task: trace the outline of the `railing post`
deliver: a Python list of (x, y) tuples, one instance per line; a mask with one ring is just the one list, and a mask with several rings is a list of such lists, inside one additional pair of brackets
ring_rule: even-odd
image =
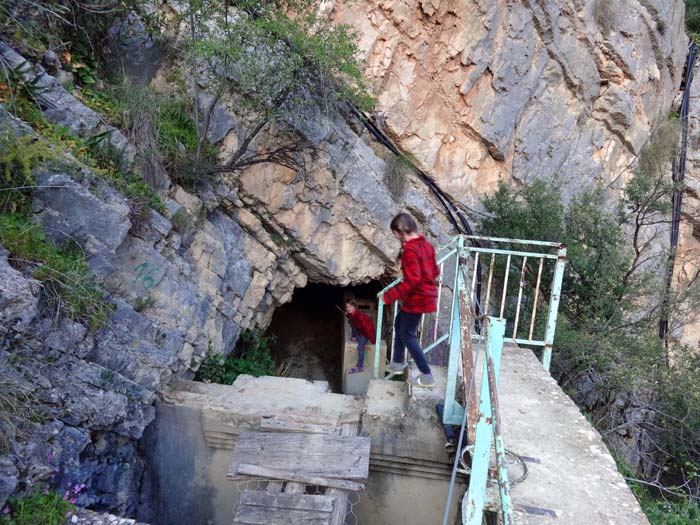
[[(445, 397), (444, 402), (443, 423), (447, 425), (460, 425), (464, 414), (464, 408), (456, 400), (456, 391), (459, 367), (461, 363), (463, 338), (461, 309), (455, 306), (455, 302), (461, 306), (460, 298), (468, 297), (469, 293), (462, 269), (461, 260), (464, 254), (461, 248), (462, 241), (460, 239), (460, 249), (455, 256), (457, 261), (455, 266), (456, 276), (453, 294), (452, 316), (450, 320), (448, 367)], [(467, 343), (471, 342), (467, 333)]]
[(501, 356), (505, 331), (505, 319), (499, 318), (487, 317), (484, 325), (486, 353), (484, 360), (479, 403), (479, 418), (476, 428), (474, 449), (472, 454), (471, 471), (467, 493), (462, 501), (462, 519), (463, 525), (481, 525), (486, 498), (490, 454), (493, 441), (493, 427), (492, 408), (490, 398), (488, 362), (489, 357), (493, 362), (492, 375), (497, 385), (500, 372)]
[(547, 320), (545, 336), (545, 341), (542, 362), (545, 370), (549, 370), (551, 361), (551, 357), (556, 326), (557, 317), (564, 271), (566, 263), (566, 257), (567, 251), (566, 246), (562, 244), (558, 249), (553, 278)]
[[(450, 329), (448, 341), (451, 340), (455, 332), (453, 331), (453, 320), (458, 307), (458, 293), (460, 266), (460, 259), (463, 255), (464, 247), (464, 239), (462, 235), (459, 235), (458, 243), (455, 258), (455, 263), (454, 270), (455, 272), (453, 288), (453, 293), (450, 317)], [(455, 331), (459, 334), (459, 328)]]
[[(379, 378), (380, 361), (381, 343), (382, 340), (381, 335), (383, 315), (383, 311), (384, 303), (383, 298), (384, 294), (379, 292), (378, 297), (378, 310), (376, 332), (375, 352), (374, 367), (374, 377), (375, 379)], [(389, 346), (387, 344), (387, 349)]]

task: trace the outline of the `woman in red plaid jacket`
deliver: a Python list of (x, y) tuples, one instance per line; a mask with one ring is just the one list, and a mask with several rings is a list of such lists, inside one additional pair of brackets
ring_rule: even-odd
[(429, 365), (417, 339), (417, 331), (422, 314), (436, 312), (437, 281), (440, 271), (436, 261), (435, 250), (423, 235), (418, 234), (416, 221), (408, 213), (400, 213), (391, 222), (392, 233), (403, 243), (400, 257), (403, 279), (401, 283), (388, 291), (384, 296), (384, 303), (390, 304), (397, 300), (401, 300), (401, 307), (395, 321), (395, 337), (392, 361), (387, 367), (389, 373), (399, 373), (405, 369), (408, 364), (403, 362), (404, 351), (406, 347), (421, 373), (417, 378), (408, 380), (412, 385), (431, 388), (436, 385)]

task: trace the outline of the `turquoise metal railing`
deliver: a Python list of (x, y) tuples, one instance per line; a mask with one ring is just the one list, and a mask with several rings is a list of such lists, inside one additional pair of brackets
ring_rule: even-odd
[[(495, 449), (501, 512), (503, 524), (513, 524), (513, 510), (505, 461), (505, 448), (501, 427), (497, 387), (504, 341), (543, 348), (542, 360), (544, 368), (549, 369), (566, 258), (566, 247), (560, 243), (459, 235), (436, 251), (441, 272), (438, 284), (438, 311), (429, 323), (432, 328), (432, 340), (423, 350), (427, 354), (444, 342), (449, 348), (443, 423), (461, 426), (460, 445), (469, 427), (474, 427), (473, 436), (462, 450), (458, 450), (458, 459), (466, 452), (471, 453), (470, 482), (462, 503), (462, 522), (466, 525), (481, 525), (486, 498), (491, 450)], [(474, 388), (477, 364), (470, 346), (474, 340), (485, 349), (480, 387)], [(402, 281), (398, 279), (379, 292), (377, 334), (381, 334), (384, 311), (383, 297), (386, 292)], [(549, 292), (544, 333), (536, 334), (538, 310), (545, 301), (543, 290)], [(458, 401), (457, 386), (460, 374), (465, 379), (464, 405)], [(378, 378), (381, 337), (377, 337), (374, 370)], [(486, 286), (477, 287), (478, 274), (487, 275)], [(448, 515), (454, 480), (454, 471), (444, 518)], [(508, 287), (512, 276), (519, 280), (515, 291)], [(524, 312), (530, 317), (524, 332), (521, 324)], [(501, 285), (500, 300), (493, 299), (497, 286)], [(491, 306), (497, 309), (497, 317), (488, 315)], [(485, 300), (475, 295), (479, 287), (485, 295)], [(421, 323), (421, 345), (424, 337), (424, 318)], [(507, 337), (505, 332), (509, 323), (513, 327)], [(393, 315), (394, 319), (399, 308), (395, 303)], [(476, 391), (480, 391), (477, 410)], [(545, 283), (551, 273), (551, 284)], [(393, 348), (393, 326), (390, 334)], [(522, 308), (527, 302), (530, 311)], [(514, 244), (523, 248), (511, 249)]]
[[(460, 287), (458, 280), (462, 279), (461, 290), (470, 289), (470, 303), (483, 305), (479, 314), (489, 315), (491, 307), (512, 326), (512, 331), (506, 339), (520, 345), (539, 347), (543, 348), (542, 361), (544, 368), (549, 371), (562, 283), (566, 261), (566, 247), (561, 243), (475, 236), (458, 235), (437, 250), (438, 264), (441, 270), (438, 286), (438, 311), (429, 324), (432, 332), (432, 340), (423, 348), (426, 354), (444, 343), (449, 345), (452, 354), (452, 336), (458, 326), (453, 322), (458, 303), (457, 297)], [(402, 281), (399, 277), (378, 293), (379, 302), (377, 326), (377, 333), (381, 335), (384, 316), (383, 295)], [(548, 288), (547, 315), (543, 333), (536, 333), (538, 315), (544, 302), (543, 288)], [(475, 297), (479, 265), (487, 277), (481, 287), (484, 298)], [(509, 294), (509, 284), (512, 274), (518, 279), (517, 293)], [(375, 356), (375, 377), (378, 377), (380, 353), (378, 338)], [(529, 304), (529, 318), (523, 322), (523, 312), (524, 298)], [(527, 274), (536, 272), (536, 281), (528, 286)], [(425, 338), (424, 319), (421, 323), (420, 340), (422, 345)], [(461, 275), (467, 268), (471, 268), (471, 280)], [(447, 295), (451, 296), (448, 318), (445, 306)], [(394, 340), (392, 327), (389, 348), (393, 352)], [(550, 285), (546, 287), (544, 280), (548, 274), (552, 275)], [(471, 337), (478, 340), (483, 336), (472, 330)], [(496, 297), (496, 287), (501, 285), (500, 300)], [(392, 319), (396, 317), (398, 305), (394, 303)], [(488, 246), (473, 246), (472, 241), (492, 245)], [(508, 249), (514, 245), (523, 246), (517, 250)], [(515, 303), (515, 309), (505, 307), (510, 303)], [(445, 270), (449, 270), (449, 278), (445, 278)], [(503, 263), (496, 267), (496, 262)]]

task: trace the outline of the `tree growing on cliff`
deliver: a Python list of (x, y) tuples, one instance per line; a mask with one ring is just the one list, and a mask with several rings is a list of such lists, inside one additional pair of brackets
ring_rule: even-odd
[(651, 141), (652, 148), (643, 155), (639, 167), (625, 188), (619, 207), (607, 201), (602, 190), (596, 188), (575, 197), (564, 207), (559, 189), (550, 181), (537, 180), (518, 189), (501, 185), (496, 193), (484, 201), (485, 208), (492, 216), (481, 222), (482, 234), (503, 237), (533, 238), (565, 242), (569, 249), (553, 358), (553, 371), (560, 383), (587, 412), (610, 446), (621, 454), (639, 458), (634, 479), (641, 491), (652, 487), (656, 496), (698, 499), (700, 495), (700, 391), (697, 386), (696, 350), (676, 346), (675, 359), (669, 360), (663, 341), (658, 336), (658, 321), (664, 309), (678, 322), (690, 323), (697, 314), (700, 294), (696, 285), (676, 292), (664, 306), (663, 286), (666, 252), (658, 242), (659, 225), (668, 230), (671, 192), (673, 188), (663, 168), (668, 162), (674, 135), (663, 146), (661, 139)]
[[(234, 151), (218, 165), (207, 168), (212, 173), (236, 172), (254, 164), (270, 162), (294, 169), (299, 168), (303, 152), (310, 147), (319, 147), (308, 140), (321, 119), (350, 103), (365, 109), (373, 104), (363, 78), (354, 34), (348, 26), (331, 24), (329, 20), (318, 14), (318, 5), (305, 1), (289, 1), (241, 0), (226, 3), (206, 0), (191, 0), (184, 19), (189, 27), (188, 57), (192, 65), (193, 73), (189, 89), (195, 100), (195, 118), (201, 145), (205, 141), (215, 106), (227, 92), (235, 95), (236, 111), (241, 123), (238, 144)], [(195, 161), (200, 161), (200, 145)], [(275, 140), (267, 140), (266, 135), (273, 135)]]

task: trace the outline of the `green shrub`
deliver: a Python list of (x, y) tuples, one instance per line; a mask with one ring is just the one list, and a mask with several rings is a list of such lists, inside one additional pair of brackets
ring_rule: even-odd
[(75, 510), (75, 506), (70, 501), (54, 491), (46, 491), (22, 498), (10, 498), (3, 512), (3, 523), (10, 525), (64, 525), (69, 522), (71, 516)]
[[(658, 498), (664, 492), (643, 490), (647, 500), (640, 499), (652, 522), (662, 524), (695, 523), (698, 506), (682, 495), (695, 493), (700, 486), (700, 390), (697, 380), (698, 367), (693, 349), (679, 348), (673, 351), (674, 361), (667, 365), (669, 350), (658, 336), (663, 268), (668, 255), (662, 251), (650, 252), (643, 227), (667, 220), (672, 186), (665, 178), (664, 169), (670, 158), (675, 132), (666, 128), (650, 142), (650, 148), (642, 157), (639, 168), (628, 183), (617, 208), (607, 204), (601, 191), (593, 189), (576, 196), (564, 208), (559, 190), (550, 182), (538, 180), (516, 189), (501, 184), (495, 194), (484, 200), (485, 209), (493, 215), (482, 222), (481, 233), (498, 237), (562, 241), (568, 246), (568, 261), (563, 284), (552, 365), (554, 374), (564, 389), (591, 414), (592, 421), (606, 435), (613, 435), (620, 422), (616, 400), (627, 398), (644, 405), (645, 420), (633, 422), (639, 432), (651, 436), (642, 455), (655, 458), (651, 469), (663, 472), (666, 487), (684, 486), (688, 489), (672, 489), (681, 496), (671, 503)], [(697, 297), (679, 290), (671, 303), (672, 316), (687, 321), (695, 309)], [(595, 385), (596, 396), (579, 396), (575, 390), (579, 384)]]
[(42, 283), (43, 287), (42, 297), (49, 308), (72, 319), (86, 323), (94, 330), (104, 324), (110, 313), (110, 307), (104, 300), (102, 292), (95, 286), (83, 254), (75, 247), (58, 247), (48, 240), (37, 225), (33, 224), (28, 217), (18, 214), (0, 215), (0, 242), (10, 253), (10, 259), (15, 266), (31, 268), (33, 277)]
[(269, 347), (273, 339), (269, 336), (264, 336), (254, 331), (244, 331), (241, 335), (235, 349), (228, 357), (224, 357), (221, 353), (215, 352), (210, 347), (195, 376), (196, 381), (224, 384), (231, 385), (240, 374), (247, 374), (257, 377), (267, 375), (275, 375), (276, 367), (275, 362), (270, 354)]
[(37, 167), (56, 159), (56, 154), (51, 150), (46, 142), (40, 138), (27, 135), (19, 136), (9, 130), (5, 130), (0, 136), (0, 213), (13, 213), (22, 209), (26, 210), (29, 203), (28, 194), (35, 183), (33, 172)]
[[(236, 150), (218, 166), (213, 169), (214, 173), (235, 172), (257, 163), (275, 163), (290, 169), (303, 169), (302, 155), (311, 145), (298, 130), (316, 124), (318, 112), (328, 113), (346, 110), (348, 102), (368, 111), (374, 103), (365, 83), (356, 34), (349, 26), (334, 24), (329, 17), (319, 15), (318, 2), (311, 0), (272, 1), (262, 0), (236, 0), (229, 6), (217, 1), (190, 0), (183, 18), (191, 27), (190, 40), (185, 50), (192, 70), (196, 76), (205, 70), (210, 80), (206, 89), (215, 99), (227, 91), (234, 90), (238, 97), (236, 111), (246, 129)], [(209, 112), (206, 108), (196, 118), (200, 139), (206, 135)], [(276, 139), (272, 147), (257, 139), (263, 131), (273, 133)], [(199, 97), (199, 88), (195, 81), (188, 96)], [(237, 16), (231, 16), (231, 9), (235, 9)]]
[(686, 8), (685, 17), (686, 29), (690, 37), (694, 39), (697, 42), (700, 36), (700, 0), (685, 0)]
[(164, 175), (169, 175), (171, 179), (188, 188), (194, 188), (209, 180), (209, 167), (216, 155), (216, 149), (204, 139), (199, 145), (199, 137), (193, 115), (192, 102), (176, 95), (159, 93), (151, 89), (133, 85), (126, 84), (121, 86), (108, 85), (106, 89), (98, 92), (88, 88), (83, 89), (80, 94), (82, 100), (95, 110), (103, 114), (114, 125), (122, 130), (139, 149), (139, 169), (152, 188), (161, 188), (165, 185)]

